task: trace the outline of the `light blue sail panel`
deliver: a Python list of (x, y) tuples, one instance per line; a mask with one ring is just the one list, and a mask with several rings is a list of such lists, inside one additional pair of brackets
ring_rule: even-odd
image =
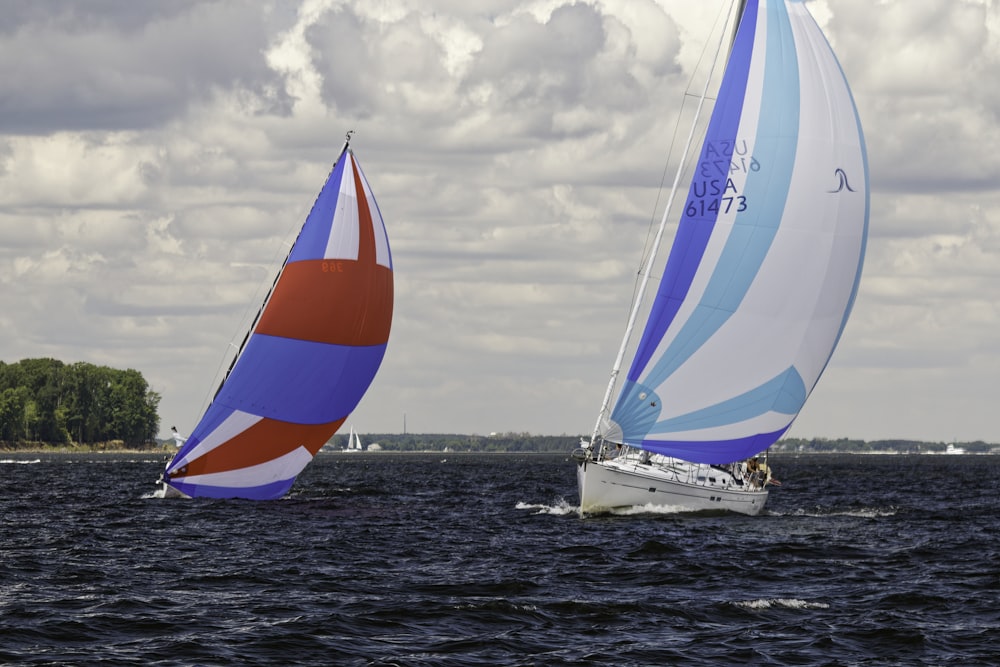
[(683, 208), (661, 282), (605, 434), (630, 445), (700, 463), (722, 463), (741, 459), (767, 448), (788, 429), (823, 371), (839, 339), (854, 300), (862, 266), (868, 222), (868, 176), (863, 134), (847, 82), (827, 41), (802, 3), (782, 0), (748, 0)]

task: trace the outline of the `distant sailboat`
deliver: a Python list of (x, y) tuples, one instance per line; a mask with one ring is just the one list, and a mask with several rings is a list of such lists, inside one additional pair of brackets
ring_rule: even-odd
[(163, 472), (165, 496), (270, 499), (283, 497), (303, 469), (350, 415), (371, 383), (383, 359), (389, 335), (393, 304), (393, 274), (389, 243), (381, 214), (365, 177), (349, 145), (350, 134), (243, 345), (209, 408)]
[[(664, 506), (688, 511), (719, 509), (756, 516), (766, 504), (770, 474), (765, 457), (756, 458), (787, 431), (825, 368), (842, 333), (857, 293), (865, 250), (869, 211), (868, 166), (860, 122), (844, 73), (820, 29), (800, 0), (746, 0), (737, 8), (735, 33), (722, 81), (697, 162), (692, 165), (687, 197), (680, 203), (677, 233), (667, 261), (657, 260), (656, 251), (680, 184), (685, 154), (647, 264), (592, 437), (576, 453), (581, 514), (627, 506)], [(649, 279), (662, 276), (652, 305), (642, 303)], [(631, 364), (620, 388), (617, 378), (629, 351)], [(645, 327), (637, 346), (629, 344), (635, 324)]]
[(360, 437), (351, 426), (347, 445), (344, 450), (346, 452), (354, 452), (365, 451), (361, 443)]

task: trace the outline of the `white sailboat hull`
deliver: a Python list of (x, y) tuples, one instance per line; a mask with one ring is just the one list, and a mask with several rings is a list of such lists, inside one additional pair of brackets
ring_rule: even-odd
[(751, 485), (749, 481), (738, 480), (727, 472), (707, 465), (699, 465), (673, 459), (650, 463), (642, 463), (633, 457), (623, 460), (577, 460), (577, 472), (581, 514), (603, 513), (618, 508), (651, 506), (683, 512), (721, 510), (754, 516), (762, 511), (768, 496), (766, 486)]

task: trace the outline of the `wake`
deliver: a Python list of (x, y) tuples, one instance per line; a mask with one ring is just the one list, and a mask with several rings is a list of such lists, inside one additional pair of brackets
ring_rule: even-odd
[(519, 510), (535, 510), (534, 514), (560, 516), (578, 513), (578, 507), (570, 504), (564, 499), (559, 499), (555, 505), (538, 504), (526, 503), (519, 500), (514, 507)]

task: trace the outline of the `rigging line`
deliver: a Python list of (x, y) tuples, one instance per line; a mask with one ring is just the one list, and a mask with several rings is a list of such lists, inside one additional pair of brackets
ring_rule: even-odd
[[(635, 325), (643, 298), (668, 219), (695, 136), (710, 84), (719, 62), (726, 30), (722, 30), (716, 44), (715, 54), (704, 84), (702, 92), (678, 166), (667, 203), (650, 250), (643, 272), (642, 282), (634, 300), (629, 319), (611, 374), (610, 378), (591, 438), (591, 447), (596, 442), (599, 434), (602, 420), (609, 410), (611, 398)], [(598, 457), (603, 458), (605, 443), (602, 438), (601, 450)]]
[[(250, 336), (257, 324), (268, 303), (290, 257), (291, 253), (301, 234), (302, 228), (300, 228), (295, 240), (289, 248), (284, 260), (273, 281), (250, 326), (247, 331), (236, 355), (230, 365), (225, 377), (216, 392), (218, 394), (237, 362)], [(338, 164), (349, 150), (349, 143), (353, 130), (347, 133), (344, 145), (337, 159), (333, 164), (324, 183), (324, 187), (329, 180)], [(315, 200), (309, 214), (305, 217), (307, 221), (312, 212), (323, 191), (322, 187)]]
[[(243, 339), (238, 346), (233, 342), (237, 339), (235, 333), (230, 339), (225, 353), (223, 354), (213, 378), (213, 382), (203, 399), (200, 415), (203, 415), (218, 395), (239, 359), (261, 315), (266, 307), (281, 276), (301, 232), (302, 220), (307, 220), (323, 191), (321, 187), (306, 217), (296, 216), (283, 237), (288, 238), (295, 229), (300, 227), (292, 244), (284, 243), (288, 250), (249, 326), (245, 327), (241, 324), (246, 322), (252, 309), (252, 304), (258, 302), (258, 297), (265, 282), (259, 283), (252, 296), (237, 328), (237, 332), (244, 331)], [(346, 134), (343, 146), (328, 173), (324, 186), (340, 161), (349, 150), (349, 146), (354, 130), (350, 130)], [(236, 349), (225, 373), (209, 400), (209, 394), (229, 356), (229, 348)], [(277, 249), (267, 265), (275, 264), (274, 257), (280, 256)]]
[[(693, 88), (699, 73), (705, 69), (705, 61), (713, 42), (710, 38), (704, 40), (701, 50), (692, 70), (681, 98), (681, 106), (677, 115), (661, 174), (661, 178), (651, 212), (639, 265), (633, 287), (632, 303), (634, 303), (642, 277), (642, 267), (647, 261), (651, 238), (655, 235), (657, 212), (666, 184), (667, 176), (676, 146), (681, 126), (691, 100), (708, 100), (714, 102), (717, 97), (705, 94), (715, 68), (714, 63), (709, 70), (705, 87), (701, 92), (694, 92)], [(720, 4), (708, 34), (711, 36), (721, 29), (725, 35), (734, 3), (739, 2), (734, 26), (731, 31), (733, 41), (740, 18), (745, 7), (746, 0), (723, 0)], [(704, 126), (698, 139), (703, 139), (708, 128)], [(686, 170), (692, 168), (689, 164), (680, 166)], [(715, 54), (717, 59), (719, 51), (717, 48)], [(684, 181), (688, 172), (684, 172)]]

